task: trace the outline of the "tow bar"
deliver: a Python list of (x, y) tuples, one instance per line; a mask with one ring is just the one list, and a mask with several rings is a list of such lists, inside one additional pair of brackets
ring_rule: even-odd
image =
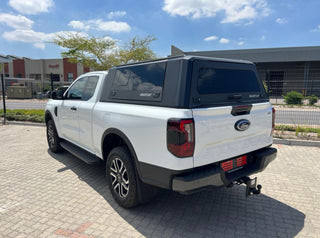
[(242, 184), (242, 183), (246, 184), (246, 195), (247, 197), (253, 195), (253, 194), (257, 195), (261, 193), (262, 186), (260, 185), (261, 184), (257, 185), (257, 177), (253, 178), (255, 179), (251, 179), (248, 177), (243, 177), (237, 181), (237, 184)]

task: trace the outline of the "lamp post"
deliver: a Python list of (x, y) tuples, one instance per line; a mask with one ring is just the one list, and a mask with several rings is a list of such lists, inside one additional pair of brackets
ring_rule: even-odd
[(6, 111), (5, 96), (5, 89), (4, 80), (4, 76), (2, 73), (1, 75), (2, 88), (3, 102), (4, 118), (4, 126), (6, 123)]
[(51, 93), (53, 90), (53, 73), (50, 74), (51, 84)]

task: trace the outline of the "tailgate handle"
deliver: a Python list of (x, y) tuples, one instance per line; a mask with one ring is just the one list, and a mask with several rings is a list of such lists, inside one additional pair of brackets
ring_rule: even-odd
[(231, 113), (233, 116), (244, 115), (250, 114), (250, 112), (252, 107), (251, 103), (250, 105), (243, 105), (233, 106), (232, 109)]

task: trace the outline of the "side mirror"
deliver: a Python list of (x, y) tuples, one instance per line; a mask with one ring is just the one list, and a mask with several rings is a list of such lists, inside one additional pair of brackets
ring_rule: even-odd
[(63, 94), (62, 90), (57, 90), (59, 91), (53, 91), (51, 94), (51, 99), (56, 100), (62, 100), (63, 98)]
[(54, 90), (51, 94), (51, 99), (52, 99), (56, 100), (57, 98), (57, 94)]

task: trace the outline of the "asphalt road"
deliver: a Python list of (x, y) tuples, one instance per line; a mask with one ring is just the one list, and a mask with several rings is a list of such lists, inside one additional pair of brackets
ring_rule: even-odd
[[(47, 102), (46, 100), (41, 101), (39, 100), (6, 100), (6, 108), (9, 109), (44, 109)], [(1, 99), (0, 105), (0, 109), (3, 109), (3, 102)]]
[(285, 110), (276, 110), (276, 124), (286, 124), (305, 125), (309, 125), (320, 126), (320, 108), (316, 110), (289, 110), (291, 109)]
[[(277, 110), (276, 113), (276, 123), (279, 124), (288, 124), (303, 125), (307, 125), (320, 126), (320, 108), (313, 110), (293, 110), (295, 109)], [(47, 101), (45, 100), (6, 100), (6, 108), (9, 109), (44, 109)], [(3, 102), (1, 101), (0, 105), (0, 109), (3, 109)]]

